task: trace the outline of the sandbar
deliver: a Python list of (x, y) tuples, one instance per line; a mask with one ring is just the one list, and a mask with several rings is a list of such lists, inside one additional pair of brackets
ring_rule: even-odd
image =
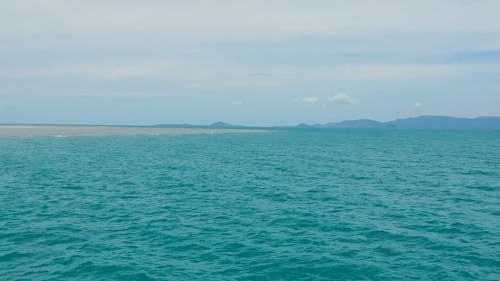
[(61, 126), (57, 125), (0, 125), (0, 138), (25, 137), (25, 138), (34, 137), (66, 137), (89, 136), (123, 136), (146, 135), (152, 136), (163, 135), (182, 135), (203, 134), (258, 133), (266, 132), (265, 130), (249, 129), (230, 129), (208, 128), (171, 128), (149, 127), (137, 127), (115, 126), (73, 126), (65, 125)]

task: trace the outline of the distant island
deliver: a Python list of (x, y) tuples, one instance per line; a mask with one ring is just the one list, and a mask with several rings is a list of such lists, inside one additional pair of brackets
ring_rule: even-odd
[(417, 116), (419, 117), (403, 118), (384, 122), (367, 119), (349, 120), (320, 124), (301, 124), (293, 126), (248, 126), (232, 124), (220, 121), (206, 125), (200, 125), (184, 123), (180, 124), (136, 125), (126, 125), (66, 124), (0, 124), (0, 136), (17, 135), (81, 135), (134, 135), (141, 134), (154, 135), (158, 134), (201, 133), (246, 132), (251, 132), (275, 130), (330, 130), (353, 129), (380, 130), (458, 130), (481, 131), (500, 131), (500, 116), (481, 117), (473, 118), (467, 118), (444, 116)]
[(301, 124), (296, 127), (303, 128), (330, 129), (399, 129), (436, 130), (500, 130), (500, 117), (489, 117), (463, 118), (444, 116), (418, 116), (420, 117), (407, 118), (392, 120), (393, 121), (381, 122), (367, 119), (357, 120), (351, 120), (334, 123), (309, 125)]
[(379, 129), (418, 130), (500, 130), (500, 117), (495, 116), (489, 117), (465, 118), (445, 116), (418, 116), (420, 117), (405, 118), (384, 122), (377, 121), (368, 119), (352, 120), (322, 124), (300, 124), (296, 126), (255, 127), (251, 126), (247, 126), (235, 125), (223, 122), (216, 122), (209, 125), (175, 124), (163, 124), (153, 126), (155, 127), (177, 127), (200, 128), (257, 128), (310, 129), (324, 130), (333, 129)]

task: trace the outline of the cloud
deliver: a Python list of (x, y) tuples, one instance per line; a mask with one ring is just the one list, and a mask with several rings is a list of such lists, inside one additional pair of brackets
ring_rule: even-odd
[(332, 97), (328, 98), (328, 100), (330, 103), (339, 104), (352, 104), (356, 102), (355, 100), (348, 95), (343, 93), (340, 93)]
[(415, 102), (413, 105), (413, 107), (418, 108), (422, 107), (424, 105), (420, 102)]
[[(281, 82), (290, 80), (299, 81), (304, 77), (311, 77), (318, 79), (355, 80), (423, 79), (457, 77), (494, 73), (498, 68), (497, 64), (481, 63), (463, 65), (457, 64), (381, 64), (317, 67), (297, 67), (274, 65), (254, 65), (218, 59), (207, 60), (183, 58), (169, 60), (159, 59), (153, 62), (149, 59), (139, 60), (134, 59), (115, 61), (110, 60), (106, 61), (69, 62), (43, 66), (35, 65), (25, 65), (13, 67), (5, 66), (0, 66), (0, 77), (9, 78), (65, 78), (70, 77), (104, 79), (151, 78), (208, 82), (212, 83), (216, 81), (226, 84), (260, 84)], [(257, 76), (252, 73), (263, 73)]]
[[(181, 1), (99, 1), (95, 0), (81, 1), (45, 1), (25, 0), (23, 1), (3, 1), (0, 16), (4, 24), (0, 25), (0, 32), (40, 34), (85, 34), (156, 33), (201, 38), (214, 38), (267, 39), (298, 35), (347, 33), (352, 32), (402, 31), (415, 32), (471, 32), (500, 31), (500, 23), (497, 19), (497, 12), (500, 8), (500, 1), (460, 1), (448, 0), (438, 1), (432, 0), (410, 1), (388, 0), (382, 2), (374, 1), (300, 1), (276, 0), (226, 1), (222, 0), (204, 1), (189, 0)], [(443, 20), (444, 13), (448, 16)]]
[(302, 98), (302, 102), (309, 105), (317, 104), (319, 102), (319, 98), (314, 96), (306, 96)]
[(150, 77), (155, 73), (155, 69), (149, 68), (142, 65), (130, 65), (102, 63), (98, 63), (92, 64), (86, 63), (84, 64), (67, 64), (63, 65), (37, 66), (21, 68), (0, 68), (0, 77), (6, 77), (17, 78), (21, 77), (26, 78), (64, 78), (73, 77), (99, 79), (121, 79), (145, 77)]
[(236, 101), (232, 101), (231, 104), (234, 106), (239, 106), (243, 105), (243, 101), (237, 100)]

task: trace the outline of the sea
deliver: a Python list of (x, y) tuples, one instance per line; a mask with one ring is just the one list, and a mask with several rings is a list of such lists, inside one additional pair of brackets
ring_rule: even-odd
[(203, 135), (7, 138), (0, 139), (0, 280), (378, 280), (500, 280), (500, 132), (356, 130), (311, 131), (303, 130), (274, 130), (267, 133), (248, 133)]

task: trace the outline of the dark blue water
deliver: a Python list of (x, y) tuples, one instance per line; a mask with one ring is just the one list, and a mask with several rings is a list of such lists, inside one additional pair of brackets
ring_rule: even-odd
[(265, 134), (206, 135), (200, 136), (105, 137), (0, 139), (0, 280), (500, 280), (500, 133), (475, 132), (345, 131), (328, 132), (277, 132)]

